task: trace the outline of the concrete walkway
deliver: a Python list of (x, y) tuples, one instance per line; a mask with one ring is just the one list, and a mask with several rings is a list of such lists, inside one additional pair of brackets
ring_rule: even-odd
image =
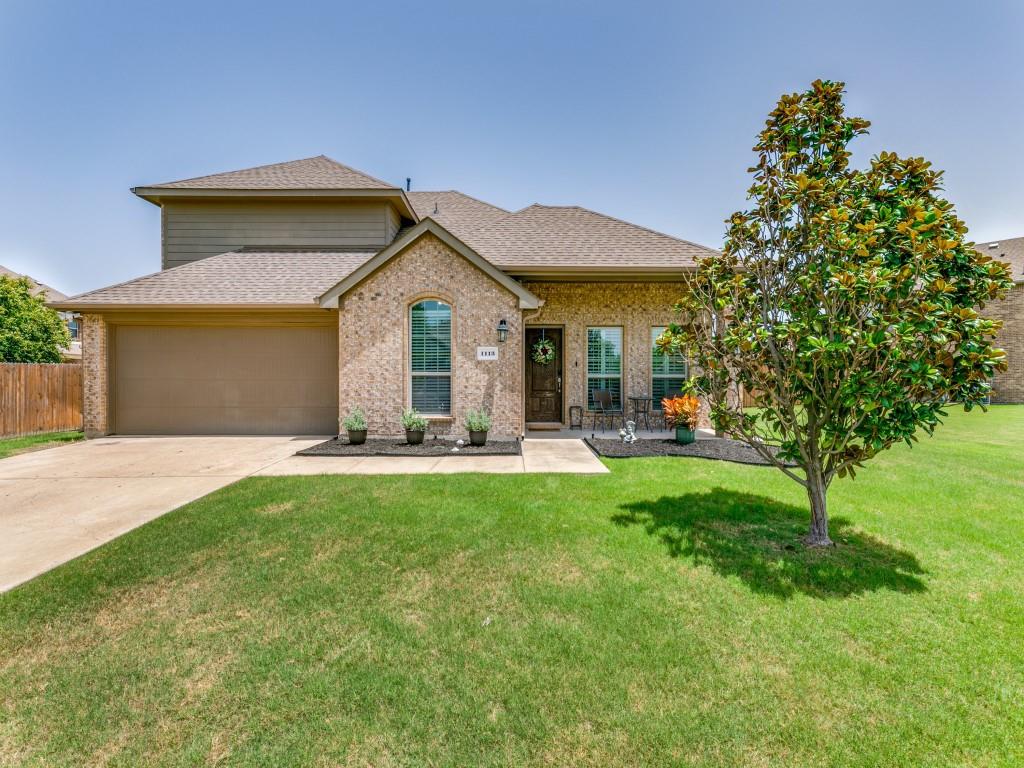
[(524, 441), (522, 456), (368, 457), (297, 457), (293, 454), (326, 438), (258, 437), (139, 437), (98, 439), (20, 455), (0, 460), (0, 593), (182, 505), (250, 475), (383, 474), (478, 472), (505, 473), (541, 472), (603, 473), (609, 471), (580, 440)]
[(546, 440), (525, 439), (520, 456), (482, 456), (458, 455), (435, 457), (346, 457), (294, 456), (272, 464), (254, 473), (263, 476), (337, 474), (371, 475), (376, 474), (443, 474), (476, 472), (485, 473), (521, 473), (525, 472), (593, 474), (608, 473), (608, 469), (580, 439)]

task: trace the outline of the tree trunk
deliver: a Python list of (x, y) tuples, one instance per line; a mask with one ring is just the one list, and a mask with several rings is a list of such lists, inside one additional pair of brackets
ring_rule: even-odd
[(817, 547), (823, 547), (832, 546), (833, 542), (829, 539), (827, 505), (827, 485), (821, 471), (807, 470), (807, 493), (811, 509), (811, 523), (809, 532), (805, 540), (806, 546)]

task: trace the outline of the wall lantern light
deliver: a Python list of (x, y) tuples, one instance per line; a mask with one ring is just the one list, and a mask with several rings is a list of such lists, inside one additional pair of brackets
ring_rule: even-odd
[(506, 319), (501, 319), (497, 327), (498, 341), (502, 343), (506, 342), (509, 333), (509, 329)]

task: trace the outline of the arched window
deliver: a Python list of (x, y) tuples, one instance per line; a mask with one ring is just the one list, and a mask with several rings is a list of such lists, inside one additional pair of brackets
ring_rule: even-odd
[(425, 300), (410, 306), (410, 387), (412, 407), (425, 414), (432, 415), (451, 415), (451, 306), (437, 300)]

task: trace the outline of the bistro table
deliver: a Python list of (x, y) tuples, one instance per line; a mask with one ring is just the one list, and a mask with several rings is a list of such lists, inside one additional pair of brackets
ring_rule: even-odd
[(650, 431), (650, 424), (649, 419), (651, 404), (653, 400), (652, 396), (642, 395), (632, 395), (627, 398), (631, 403), (633, 414), (633, 421), (639, 426), (640, 417), (642, 416), (646, 429)]

